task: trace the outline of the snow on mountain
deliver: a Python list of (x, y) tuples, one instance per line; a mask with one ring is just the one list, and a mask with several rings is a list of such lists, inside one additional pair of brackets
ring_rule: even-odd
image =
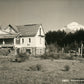
[(67, 33), (70, 32), (74, 33), (76, 31), (82, 29), (84, 29), (84, 26), (76, 22), (73, 22), (64, 27), (60, 29), (62, 31), (63, 30), (67, 32)]

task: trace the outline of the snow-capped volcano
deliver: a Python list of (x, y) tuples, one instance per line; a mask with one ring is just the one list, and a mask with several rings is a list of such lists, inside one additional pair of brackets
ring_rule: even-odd
[(63, 30), (67, 32), (72, 32), (72, 33), (78, 30), (83, 29), (84, 29), (84, 26), (76, 22), (73, 22), (69, 24), (61, 29), (59, 30)]

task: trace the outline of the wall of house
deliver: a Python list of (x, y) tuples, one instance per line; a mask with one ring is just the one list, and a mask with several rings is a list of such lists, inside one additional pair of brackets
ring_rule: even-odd
[(37, 37), (36, 38), (36, 47), (41, 47), (45, 48), (45, 37), (41, 37), (39, 36)]
[[(35, 36), (37, 37), (24, 37), (20, 38), (20, 44), (17, 44), (16, 42), (16, 38), (14, 38), (14, 43), (15, 47), (45, 47), (45, 37), (41, 37), (37, 36), (39, 37)], [(22, 39), (24, 39), (24, 42), (22, 42)], [(29, 42), (29, 38), (31, 41), (32, 42)]]
[(36, 55), (43, 55), (45, 52), (45, 48), (39, 47), (37, 48), (36, 49)]
[[(34, 37), (25, 37), (20, 38), (20, 44), (16, 44), (16, 38), (14, 39), (14, 43), (15, 47), (20, 48), (22, 48), (21, 52), (26, 52), (27, 49), (30, 49), (31, 53), (31, 55), (41, 55), (45, 53), (45, 38), (43, 37), (38, 37), (40, 36), (36, 37), (38, 36)], [(31, 39), (31, 42), (29, 42), (29, 38)], [(24, 43), (23, 44), (22, 39), (24, 39)]]
[[(40, 48), (32, 47), (26, 48), (28, 47), (22, 47), (24, 48), (19, 48), (19, 53), (25, 53), (25, 52), (29, 54), (34, 56), (43, 55), (45, 52), (45, 48)], [(18, 52), (18, 48), (15, 49), (17, 49), (16, 52), (17, 54)]]
[(43, 26), (40, 26), (37, 32), (36, 36), (40, 35), (45, 36), (44, 31), (42, 27)]
[(36, 47), (39, 47), (42, 48), (40, 47), (45, 48), (45, 36), (42, 26), (40, 26), (35, 37), (36, 39)]
[[(35, 39), (36, 41), (35, 37), (21, 37), (20, 40), (20, 44), (17, 44), (16, 41), (17, 38), (14, 38), (14, 43), (15, 47), (21, 48), (22, 47), (35, 47), (36, 44), (35, 41), (36, 43)], [(29, 40), (30, 38), (30, 42)], [(24, 43), (23, 41), (24, 39)], [(23, 40), (22, 41), (22, 39), (23, 39)]]

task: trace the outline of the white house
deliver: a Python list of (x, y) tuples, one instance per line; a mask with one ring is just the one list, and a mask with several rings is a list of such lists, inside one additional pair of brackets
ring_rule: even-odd
[(43, 28), (41, 24), (36, 24), (22, 25), (18, 26), (12, 25), (9, 24), (8, 26), (4, 28), (0, 28), (0, 47), (4, 47), (5, 48), (9, 47), (9, 48), (13, 47), (14, 49), (18, 49), (19, 48), (21, 52), (24, 51), (28, 52), (29, 54), (36, 55), (44, 54), (45, 52), (45, 34)]

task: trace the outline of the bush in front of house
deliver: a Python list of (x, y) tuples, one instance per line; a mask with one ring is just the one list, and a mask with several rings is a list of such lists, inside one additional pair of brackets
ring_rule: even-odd
[(11, 56), (10, 61), (15, 62), (23, 62), (27, 59), (29, 59), (29, 55), (26, 53), (20, 53), (14, 56)]
[(25, 53), (18, 53), (20, 54), (16, 55), (17, 60), (15, 61), (20, 62), (22, 62), (26, 60), (27, 59), (29, 59), (29, 54)]
[(1, 48), (0, 51), (0, 55), (7, 56), (10, 52), (11, 49), (9, 48)]

